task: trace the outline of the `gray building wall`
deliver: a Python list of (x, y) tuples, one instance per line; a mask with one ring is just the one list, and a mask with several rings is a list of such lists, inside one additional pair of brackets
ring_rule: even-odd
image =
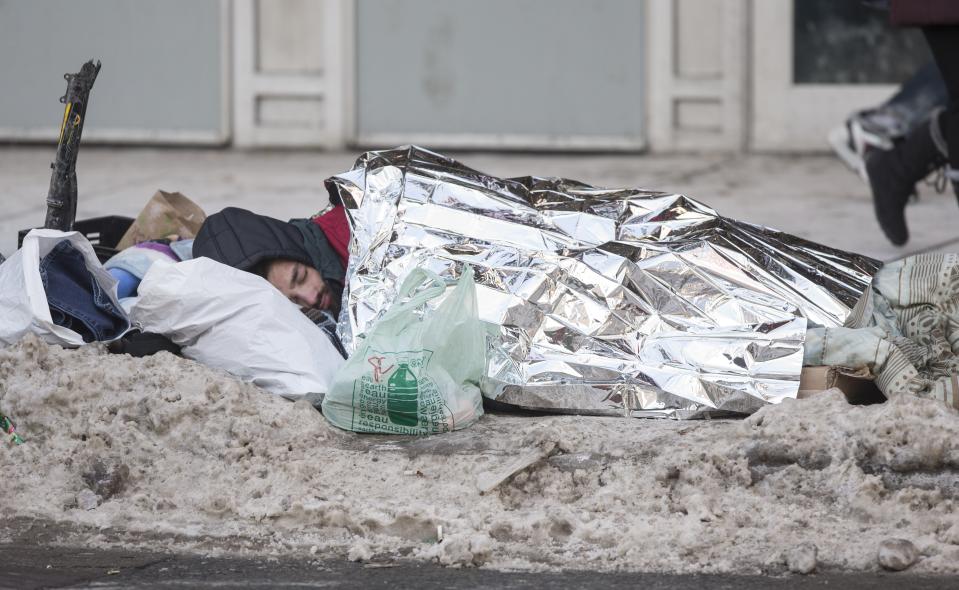
[[(61, 74), (74, 71), (90, 56), (105, 62), (93, 94), (84, 140), (144, 143), (230, 144), (239, 147), (377, 147), (416, 142), (433, 147), (690, 151), (811, 151), (828, 149), (824, 136), (853, 110), (878, 104), (896, 89), (891, 71), (865, 76), (848, 58), (879, 47), (897, 32), (886, 30), (882, 16), (863, 21), (861, 5), (813, 0), (0, 0), (0, 80), (0, 140), (54, 140), (63, 108), (56, 101), (66, 88)], [(865, 41), (848, 47), (835, 40), (838, 35)], [(812, 63), (815, 76), (793, 75)], [(854, 78), (837, 74), (856, 70)]]
[(186, 141), (192, 143), (222, 143), (229, 139), (227, 103), (226, 48), (224, 41), (226, 24), (220, 0), (0, 0), (0, 77), (4, 83), (0, 98), (0, 138), (55, 140), (64, 106), (57, 102), (67, 89), (62, 74), (75, 72), (90, 58), (99, 58), (104, 63), (92, 93), (84, 131), (84, 140), (129, 141)]

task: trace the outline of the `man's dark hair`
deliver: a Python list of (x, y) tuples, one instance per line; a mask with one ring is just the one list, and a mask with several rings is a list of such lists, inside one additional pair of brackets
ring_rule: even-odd
[(265, 259), (261, 260), (254, 265), (248, 269), (248, 271), (261, 277), (267, 279), (269, 269), (272, 262), (279, 259), (273, 258), (269, 259)]
[[(194, 258), (204, 256), (232, 267), (265, 276), (270, 261), (278, 258), (289, 259), (312, 265), (312, 259), (304, 244), (304, 234), (293, 224), (233, 207), (227, 207), (220, 212), (208, 216), (197, 234), (193, 244)], [(253, 269), (260, 266), (260, 270)]]

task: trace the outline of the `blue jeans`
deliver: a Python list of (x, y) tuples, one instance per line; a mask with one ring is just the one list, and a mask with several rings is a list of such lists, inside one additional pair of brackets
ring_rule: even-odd
[(39, 270), (53, 321), (57, 325), (70, 329), (80, 334), (84, 342), (113, 340), (129, 329), (129, 321), (125, 313), (115, 305), (93, 276), (87, 269), (83, 255), (67, 240), (59, 242), (39, 263)]
[(862, 123), (867, 130), (893, 140), (903, 137), (916, 127), (927, 122), (930, 115), (935, 108), (947, 106), (949, 99), (945, 83), (935, 63), (930, 61), (917, 71), (910, 79), (903, 83), (895, 95), (878, 107), (864, 111), (860, 114)]

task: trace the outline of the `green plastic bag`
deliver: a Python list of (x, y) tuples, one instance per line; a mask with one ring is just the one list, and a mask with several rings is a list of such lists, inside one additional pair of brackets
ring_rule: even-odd
[(330, 391), (322, 402), (323, 415), (335, 426), (357, 432), (425, 435), (447, 432), (467, 427), (483, 414), (479, 382), (486, 369), (486, 330), (478, 316), (476, 291), (472, 269), (467, 265), (450, 295), (434, 310), (424, 306), (427, 302), (443, 295), (446, 290), (446, 283), (437, 274), (416, 268), (402, 284), (395, 303), (375, 324), (335, 377)]

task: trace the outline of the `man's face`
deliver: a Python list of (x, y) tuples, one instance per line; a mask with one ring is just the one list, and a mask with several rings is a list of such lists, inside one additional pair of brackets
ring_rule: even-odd
[(292, 301), (301, 307), (312, 308), (333, 311), (338, 304), (333, 294), (316, 269), (302, 263), (289, 260), (276, 260), (271, 262), (268, 268), (266, 279)]

